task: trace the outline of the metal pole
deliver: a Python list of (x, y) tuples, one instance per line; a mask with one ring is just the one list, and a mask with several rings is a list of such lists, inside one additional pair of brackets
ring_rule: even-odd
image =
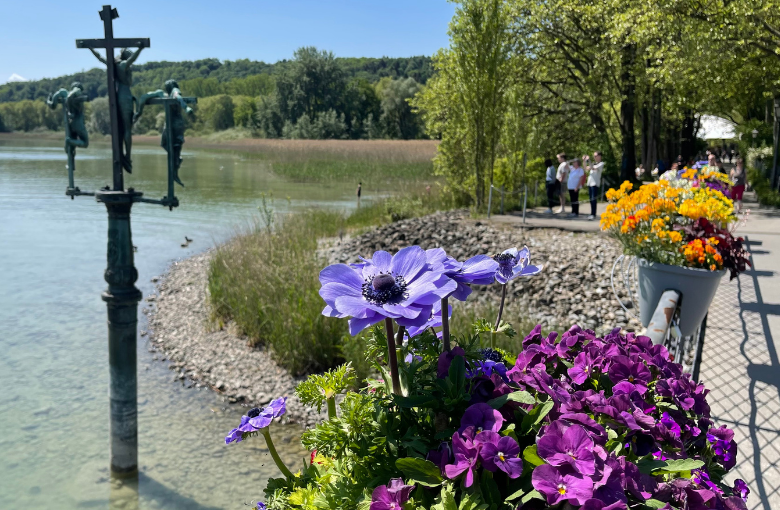
[(100, 14), (104, 24), (106, 47), (107, 80), (111, 131), (112, 135), (113, 169), (113, 191), (120, 191), (124, 190), (123, 182), (122, 153), (121, 149), (123, 141), (119, 135), (120, 131), (117, 110), (117, 95), (115, 83), (114, 52), (114, 48), (112, 44), (113, 38), (113, 29), (112, 22), (114, 18), (119, 16), (111, 9), (110, 5), (104, 5)]
[(133, 476), (137, 474), (138, 457), (137, 452), (137, 363), (136, 355), (137, 329), (137, 310), (142, 294), (134, 285), (138, 277), (134, 262), (131, 233), (130, 213), (134, 197), (142, 195), (131, 190), (127, 192), (106, 191), (97, 193), (96, 198), (107, 206), (108, 219), (107, 267), (104, 276), (109, 288), (101, 295), (107, 305), (108, 325), (108, 343), (110, 378), (110, 464), (112, 473), (121, 476)]
[(173, 178), (175, 165), (176, 164), (174, 151), (171, 120), (171, 105), (170, 101), (165, 101), (165, 117), (166, 123), (165, 128), (167, 132), (167, 141), (168, 163), (168, 199), (172, 201), (174, 197), (174, 182)]
[(489, 219), (491, 214), (492, 198), (493, 185), (491, 183), (489, 191), (489, 201), (488, 205), (487, 218)]
[(780, 148), (780, 119), (778, 119), (778, 113), (780, 109), (780, 97), (775, 97), (774, 102), (774, 128), (773, 132), (774, 136), (774, 148), (772, 172), (771, 174), (770, 183), (773, 190), (777, 189), (776, 177), (777, 175), (778, 151)]
[(523, 202), (523, 222), (525, 225), (526, 221), (526, 215), (527, 195), (527, 185), (524, 185)]
[(500, 203), (500, 214), (503, 215), (504, 215), (504, 190), (503, 185), (500, 189), (501, 196)]

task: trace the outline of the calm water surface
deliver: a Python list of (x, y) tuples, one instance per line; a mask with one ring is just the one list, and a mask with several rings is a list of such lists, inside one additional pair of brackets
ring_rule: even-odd
[[(260, 439), (226, 447), (222, 438), (240, 418), (241, 408), (229, 407), (210, 390), (183, 387), (164, 363), (151, 359), (146, 338), (139, 338), (139, 493), (110, 479), (108, 471), (108, 374), (105, 306), (99, 296), (106, 286), (102, 276), (106, 263), (106, 210), (91, 197), (66, 198), (65, 154), (61, 148), (0, 139), (0, 345), (0, 510), (100, 508), (155, 509), (244, 509), (261, 494), (268, 476), (279, 476)], [(180, 175), (187, 188), (176, 188), (182, 206), (172, 212), (151, 204), (135, 204), (132, 215), (133, 241), (137, 247), (138, 287), (147, 295), (153, 291), (152, 277), (162, 274), (169, 263), (220, 243), (256, 213), (262, 191), (274, 195), (274, 209), (280, 213), (311, 206), (351, 209), (354, 205), (354, 184), (294, 184), (275, 178), (261, 162), (223, 154), (187, 151)], [(155, 199), (164, 195), (166, 154), (156, 147), (135, 146), (133, 175), (126, 175), (126, 183)], [(110, 149), (97, 145), (77, 154), (76, 185), (83, 190), (93, 190), (110, 183)], [(277, 448), (291, 467), (298, 467), (304, 454), (299, 445), (300, 429), (293, 426), (273, 429)], [(180, 248), (185, 235), (195, 240), (187, 249)]]

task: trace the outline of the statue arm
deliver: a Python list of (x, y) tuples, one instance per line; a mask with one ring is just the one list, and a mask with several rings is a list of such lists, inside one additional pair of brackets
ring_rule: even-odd
[(137, 101), (137, 110), (133, 117), (133, 123), (137, 122), (138, 118), (141, 116), (144, 107), (149, 98), (154, 98), (165, 97), (166, 93), (162, 90), (156, 90), (142, 95)]
[(107, 63), (105, 59), (96, 51), (92, 48), (89, 48), (92, 53), (99, 61), (105, 65), (107, 65)]
[(143, 48), (138, 48), (126, 61), (128, 66), (133, 64), (138, 57)]
[(178, 88), (174, 88), (171, 95), (175, 99), (176, 99), (180, 106), (186, 113), (191, 114), (192, 112), (192, 108), (188, 106), (188, 104), (184, 101), (183, 96)]
[(62, 103), (64, 104), (68, 94), (67, 89), (62, 88), (55, 92), (50, 94), (47, 98), (46, 103), (51, 109), (55, 109), (58, 104)]

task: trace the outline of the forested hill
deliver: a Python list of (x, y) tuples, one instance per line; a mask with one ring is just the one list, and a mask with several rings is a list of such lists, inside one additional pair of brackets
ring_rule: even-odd
[[(272, 64), (250, 60), (222, 61), (213, 58), (194, 61), (174, 62), (150, 62), (133, 66), (134, 91), (146, 91), (161, 88), (164, 81), (172, 78), (177, 79), (186, 93), (201, 96), (230, 93), (254, 96), (268, 93), (268, 89), (273, 87), (274, 77), (288, 67), (291, 61), (285, 60)], [(397, 78), (411, 77), (419, 83), (425, 83), (432, 74), (431, 57), (417, 56), (405, 58), (335, 58), (347, 79), (356, 78), (375, 83), (384, 77)], [(0, 103), (24, 100), (45, 99), (48, 94), (60, 88), (67, 88), (74, 81), (80, 81), (91, 99), (105, 96), (107, 92), (104, 68), (95, 68), (87, 71), (70, 75), (25, 82), (17, 82), (0, 85)], [(186, 82), (191, 87), (186, 87), (182, 82)]]

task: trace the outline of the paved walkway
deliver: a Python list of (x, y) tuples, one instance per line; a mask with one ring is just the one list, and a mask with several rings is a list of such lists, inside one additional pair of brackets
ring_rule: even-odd
[(712, 418), (716, 424), (725, 424), (734, 430), (738, 448), (738, 463), (728, 476), (729, 482), (739, 477), (746, 481), (752, 492), (748, 501), (748, 509), (780, 510), (780, 362), (778, 355), (780, 336), (780, 215), (757, 211), (753, 203), (752, 215), (746, 225), (737, 231), (745, 237), (751, 256), (752, 268), (731, 282), (725, 277), (709, 310), (709, 317), (716, 319), (708, 321), (700, 378), (711, 391), (708, 398), (711, 408)]
[[(780, 348), (780, 212), (758, 210), (755, 203), (749, 203), (750, 194), (746, 194), (751, 214), (747, 223), (736, 231), (745, 238), (751, 255), (752, 268), (732, 281), (724, 278), (710, 308), (700, 378), (710, 390), (708, 399), (715, 424), (724, 424), (733, 429), (738, 446), (738, 463), (726, 479), (730, 482), (741, 477), (752, 490), (747, 504), (750, 510), (780, 510), (780, 359), (778, 355)], [(519, 215), (491, 216), (490, 223), (529, 228), (552, 227), (575, 231), (599, 231), (598, 221), (587, 221), (586, 216), (574, 219), (559, 215), (544, 214), (544, 209), (527, 211), (525, 223)], [(604, 204), (599, 204), (599, 214), (603, 211)]]

